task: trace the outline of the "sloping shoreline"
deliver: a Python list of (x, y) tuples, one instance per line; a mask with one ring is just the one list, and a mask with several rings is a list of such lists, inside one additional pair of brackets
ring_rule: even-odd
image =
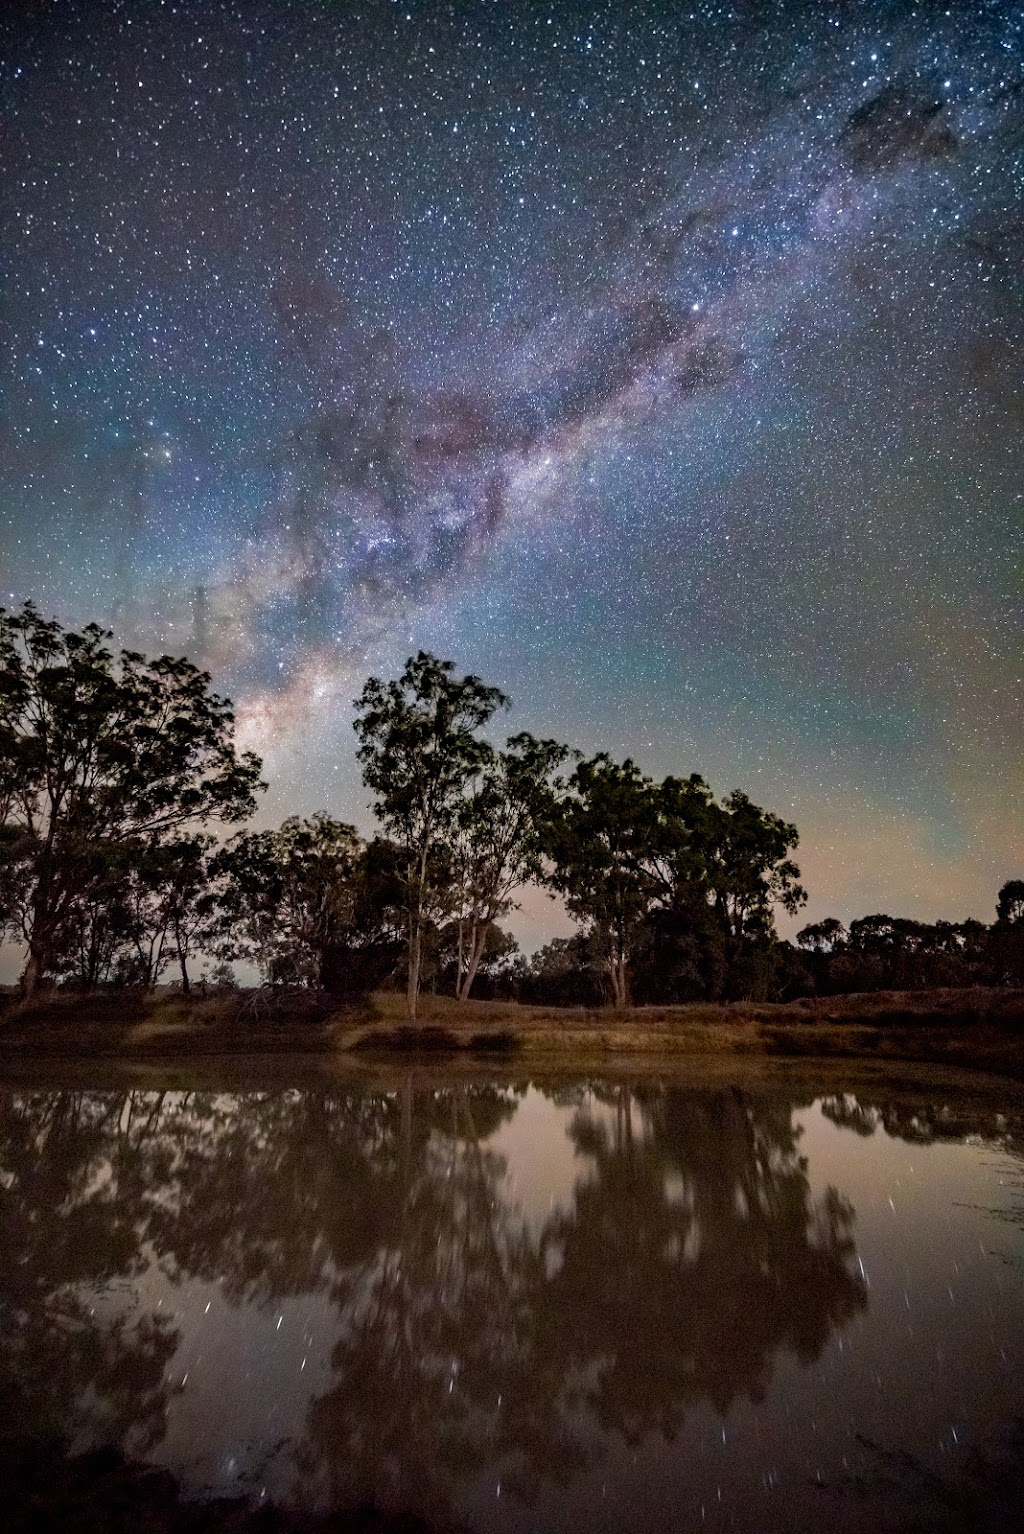
[(9, 1001), (0, 1015), (0, 1066), (33, 1059), (185, 1062), (210, 1056), (244, 1059), (257, 1055), (309, 1055), (371, 1059), (428, 1056), (574, 1061), (584, 1058), (742, 1058), (863, 1059), (941, 1063), (1024, 1079), (1024, 991), (977, 988), (966, 990), (873, 993), (805, 999), (790, 1003), (728, 1003), (598, 1010), (541, 1008), (502, 1002), (463, 1002), (425, 995), (416, 1025), (403, 1018), (403, 997), (383, 992), (344, 1008), (325, 998), (269, 998), (245, 991), (184, 998), (175, 993), (60, 996), (28, 1011)]

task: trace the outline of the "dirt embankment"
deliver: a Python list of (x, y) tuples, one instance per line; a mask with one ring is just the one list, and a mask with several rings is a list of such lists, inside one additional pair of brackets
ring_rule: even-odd
[(327, 997), (240, 991), (185, 998), (175, 993), (59, 996), (28, 1009), (8, 995), (0, 1012), (0, 1063), (32, 1057), (162, 1059), (300, 1052), (336, 1055), (453, 1054), (563, 1058), (606, 1056), (767, 1056), (917, 1060), (990, 1070), (1024, 1079), (1024, 991), (974, 988), (907, 992), (882, 992), (769, 1004), (746, 1003), (594, 1010), (531, 1007), (502, 1002), (457, 1002), (450, 998), (424, 996), (415, 1026), (404, 1020), (404, 997), (383, 992), (341, 1009)]

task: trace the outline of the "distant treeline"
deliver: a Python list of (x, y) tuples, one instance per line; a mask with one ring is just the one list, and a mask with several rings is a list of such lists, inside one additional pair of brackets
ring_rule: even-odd
[[(421, 987), (563, 1005), (759, 998), (881, 987), (1021, 982), (1024, 881), (1002, 890), (996, 922), (924, 925), (880, 916), (806, 927), (795, 946), (777, 939), (775, 911), (797, 912), (806, 899), (794, 861), (797, 828), (737, 791), (718, 802), (700, 775), (652, 781), (631, 762), (581, 754), (556, 741), (519, 733), (497, 749), (481, 733), (508, 701), (498, 690), (421, 651), (395, 680), (369, 679), (356, 703), (357, 754), (379, 829), (370, 840), (324, 813), (259, 833), (239, 829), (256, 809), (262, 763), (234, 748), (231, 704), (210, 690), (210, 677), (184, 659), (109, 650), (110, 634), (95, 625), (70, 633), (28, 604), (16, 614), (0, 609), (0, 931), (25, 943), (24, 995), (49, 985), (150, 987), (174, 975), (187, 992), (199, 965), (205, 981), (233, 983), (233, 962), (251, 962), (267, 983), (357, 994), (380, 985), (404, 985), (412, 1018)], [(531, 883), (561, 895), (580, 933), (548, 945), (528, 963), (499, 924)]]
[(856, 991), (1024, 983), (1024, 880), (1011, 880), (998, 892), (995, 922), (989, 926), (977, 920), (927, 923), (875, 913), (851, 922), (848, 930), (834, 917), (806, 927), (797, 934), (798, 952), (787, 952), (785, 961), (794, 992), (828, 994)]
[[(792, 1000), (799, 997), (871, 991), (1024, 984), (1024, 881), (1009, 881), (998, 894), (997, 919), (991, 926), (979, 921), (924, 923), (881, 914), (866, 916), (845, 927), (834, 918), (804, 927), (794, 943), (776, 938), (764, 955), (764, 967), (743, 995), (744, 999)], [(486, 992), (536, 1004), (599, 1006), (607, 990), (601, 958), (585, 932), (572, 937), (556, 939), (538, 951), (528, 963), (520, 961), (484, 978)], [(715, 986), (719, 971), (712, 947), (710, 967), (692, 933), (681, 933), (666, 944), (662, 915), (655, 912), (633, 955), (632, 999), (638, 1004), (727, 999), (727, 992)]]

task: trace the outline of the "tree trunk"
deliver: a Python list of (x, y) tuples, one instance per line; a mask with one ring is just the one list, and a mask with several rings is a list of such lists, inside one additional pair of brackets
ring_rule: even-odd
[(187, 970), (186, 953), (182, 941), (182, 937), (179, 923), (176, 919), (173, 923), (173, 933), (175, 949), (178, 957), (182, 984), (182, 994), (187, 996), (190, 992), (190, 982)]
[(458, 926), (457, 966), (455, 994), (457, 999), (462, 999), (464, 980), (464, 921), (460, 916)]
[(28, 957), (20, 979), (20, 987), (23, 997), (27, 1000), (31, 1000), (40, 988), (43, 982), (45, 971), (42, 957), (35, 945), (30, 945)]
[(613, 1006), (617, 1008), (621, 1008), (627, 1006), (628, 988), (626, 966), (627, 962), (624, 955), (617, 953), (613, 953), (610, 959), (609, 964)]
[(422, 930), (418, 915), (411, 918), (410, 923), (409, 958), (408, 969), (407, 1000), (408, 1020), (415, 1023), (417, 1015), (417, 1001), (419, 989), (422, 941)]
[(48, 975), (52, 965), (52, 946), (51, 939), (55, 926), (52, 907), (48, 897), (48, 880), (44, 880), (41, 872), (33, 900), (31, 934), (28, 939), (28, 957), (19, 983), (23, 997), (29, 999), (46, 986)]
[(422, 934), (424, 907), (424, 897), (427, 886), (427, 877), (429, 846), (422, 846), (418, 855), (415, 882), (411, 889), (412, 897), (408, 911), (409, 927), (408, 975), (407, 984), (407, 1005), (408, 1021), (416, 1022), (422, 954)]
[(473, 934), (469, 965), (464, 978), (459, 998), (464, 1001), (468, 1000), (471, 988), (481, 960), (486, 943), (487, 925), (482, 925), (473, 929)]

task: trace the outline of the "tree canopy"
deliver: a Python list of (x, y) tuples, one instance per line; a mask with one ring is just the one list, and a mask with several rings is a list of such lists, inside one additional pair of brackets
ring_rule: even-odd
[(789, 851), (797, 844), (797, 829), (736, 791), (718, 805), (706, 783), (697, 774), (684, 781), (669, 776), (660, 785), (643, 775), (631, 759), (617, 765), (605, 752), (577, 764), (550, 832), (551, 884), (564, 895), (569, 912), (584, 924), (604, 957), (614, 1004), (622, 1006), (630, 1000), (630, 971), (639, 955), (654, 950), (662, 967), (678, 966), (683, 955), (702, 969), (706, 987), (715, 998), (751, 988), (756, 961), (772, 951), (775, 906), (794, 912), (806, 898)]
[(183, 658), (164, 656), (150, 661), (136, 651), (122, 650), (116, 659), (106, 643), (113, 636), (93, 623), (77, 633), (41, 616), (29, 602), (16, 614), (0, 609), (0, 808), (4, 827), (2, 884), (6, 923), (22, 936), (29, 950), (23, 985), (28, 994), (51, 975), (65, 929), (127, 847), (137, 856), (186, 831), (194, 832), (212, 822), (237, 823), (253, 813), (262, 763), (251, 753), (237, 754), (232, 739), (233, 717), (229, 701), (210, 690), (211, 677)]
[(402, 853), (408, 930), (408, 1005), (410, 1018), (415, 1018), (420, 979), (424, 922), (442, 907), (446, 893), (443, 881), (435, 877), (440, 845), (454, 833), (471, 780), (493, 760), (493, 749), (478, 733), (499, 707), (507, 707), (507, 697), (472, 674), (458, 679), (454, 664), (422, 651), (408, 660), (398, 680), (368, 679), (356, 704), (357, 758), (362, 765), (364, 781), (374, 795), (373, 812)]
[[(174, 965), (187, 992), (194, 958), (252, 961), (266, 984), (353, 993), (404, 982), (410, 1020), (422, 985), (445, 985), (464, 1001), (476, 988), (542, 1003), (577, 1004), (779, 998), (815, 992), (969, 984), (1017, 985), (1024, 979), (1024, 879), (1008, 879), (999, 891), (994, 921), (922, 922), (878, 912), (843, 923), (833, 916), (803, 927), (792, 944), (777, 935), (776, 914), (795, 915), (807, 899), (796, 863), (797, 827), (737, 789), (719, 800), (699, 773), (653, 780), (633, 760), (581, 753), (523, 730), (499, 745), (486, 732), (509, 701), (500, 689), (422, 650), (393, 679), (368, 678), (355, 705), (356, 752), (377, 825), (368, 838), (323, 811), (257, 831), (238, 830), (256, 808), (261, 765), (255, 754), (236, 751), (231, 703), (212, 689), (211, 677), (184, 658), (111, 648), (112, 633), (95, 624), (71, 631), (27, 603), (17, 612), (0, 608), (0, 930), (26, 946), (21, 992), (29, 998), (44, 983), (154, 986)], [(527, 960), (501, 926), (527, 885), (561, 896), (578, 930)]]
[(567, 748), (552, 740), (539, 740), (524, 731), (508, 740), (506, 750), (486, 754), (469, 792), (458, 808), (452, 840), (452, 870), (455, 882), (456, 916), (458, 937), (456, 994), (463, 1000), (469, 996), (494, 923), (514, 908), (513, 894), (525, 884), (542, 880), (546, 838), (557, 810), (560, 782), (553, 776), (569, 754)]

